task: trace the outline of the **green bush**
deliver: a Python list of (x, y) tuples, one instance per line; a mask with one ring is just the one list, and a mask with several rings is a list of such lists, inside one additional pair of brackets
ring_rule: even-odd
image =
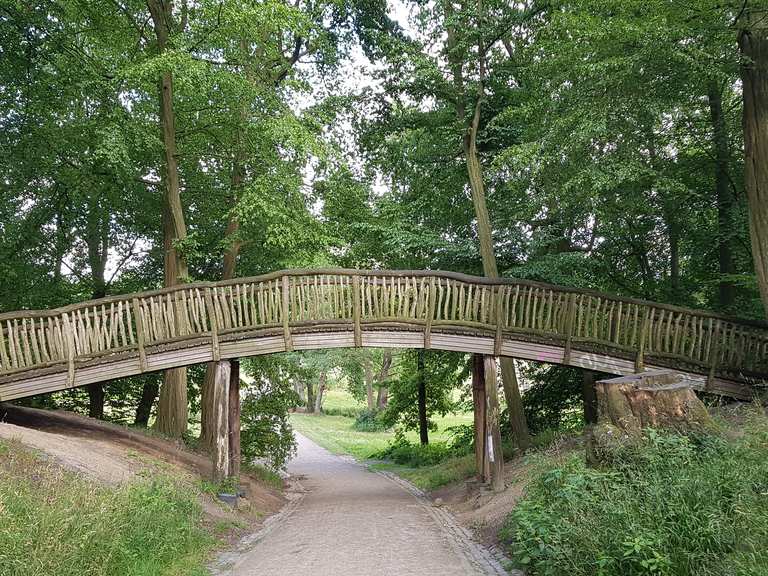
[(388, 429), (388, 425), (384, 420), (381, 411), (373, 410), (364, 410), (358, 414), (352, 426), (352, 428), (358, 431), (369, 432), (380, 432)]
[(256, 380), (246, 391), (242, 402), (241, 421), (241, 443), (242, 459), (248, 463), (261, 458), (275, 470), (283, 469), (296, 451), (296, 443), (289, 419), (289, 410), (295, 406), (297, 396), (293, 389), (282, 382), (275, 382), (264, 380)]
[(768, 421), (763, 414), (751, 421), (743, 436), (733, 439), (712, 436), (690, 437), (650, 431), (642, 442), (617, 454), (609, 470), (586, 469), (582, 455), (575, 456), (564, 465), (545, 472), (530, 485), (526, 496), (512, 512), (501, 535), (514, 561), (530, 575), (565, 576), (631, 576), (635, 575), (690, 576), (768, 575)]
[(372, 456), (375, 459), (390, 460), (397, 464), (412, 467), (419, 467), (435, 465), (457, 454), (446, 442), (437, 442), (425, 445), (411, 443), (400, 434), (388, 447)]
[(358, 407), (325, 407), (325, 405), (322, 409), (322, 414), (329, 416), (341, 416), (349, 418), (358, 418), (366, 410)]

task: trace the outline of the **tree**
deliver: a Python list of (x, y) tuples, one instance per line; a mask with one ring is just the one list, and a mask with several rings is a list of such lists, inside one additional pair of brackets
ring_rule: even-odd
[[(188, 281), (187, 261), (181, 246), (188, 237), (181, 198), (176, 139), (176, 120), (174, 108), (174, 72), (166, 66), (159, 72), (159, 115), (162, 138), (163, 169), (162, 178), (164, 187), (163, 218), (164, 286), (172, 286)], [(187, 404), (187, 375), (185, 367), (166, 370), (161, 390), (155, 427), (158, 431), (172, 437), (181, 437), (187, 430), (188, 409)], [(173, 35), (183, 32), (188, 20), (188, 9), (186, 2), (182, 7), (182, 15), (175, 13), (173, 0), (147, 0), (155, 35), (158, 57), (162, 59), (171, 46)]]
[(750, 228), (755, 269), (765, 312), (768, 316), (768, 123), (766, 119), (768, 115), (768, 10), (757, 7), (749, 2), (745, 2), (740, 20), (739, 45), (743, 58), (741, 73), (743, 88), (743, 127), (744, 131), (745, 183), (750, 211)]
[(456, 353), (420, 349), (405, 351), (399, 355), (389, 387), (390, 399), (387, 407), (382, 414), (382, 421), (388, 426), (401, 426), (403, 430), (419, 430), (421, 444), (428, 444), (428, 430), (434, 430), (436, 425), (431, 419), (434, 415), (444, 415), (456, 408), (452, 396), (453, 391), (464, 383), (468, 374), (467, 364), (465, 355)]

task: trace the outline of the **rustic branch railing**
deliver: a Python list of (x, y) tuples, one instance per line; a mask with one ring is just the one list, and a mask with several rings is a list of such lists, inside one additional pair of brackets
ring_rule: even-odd
[(283, 336), (286, 350), (291, 350), (294, 333), (320, 327), (352, 331), (356, 346), (362, 345), (362, 331), (380, 326), (424, 331), (424, 346), (430, 348), (432, 335), (438, 331), (459, 331), (493, 336), (497, 355), (505, 339), (551, 343), (563, 348), (563, 363), (568, 364), (573, 350), (591, 351), (632, 359), (638, 372), (647, 364), (682, 366), (686, 371), (748, 383), (768, 375), (768, 323), (723, 317), (711, 313), (598, 293), (517, 280), (480, 278), (453, 273), (417, 271), (363, 271), (331, 269), (311, 271), (283, 271), (259, 277), (212, 283), (196, 283), (160, 290), (85, 302), (54, 310), (13, 312), (0, 315), (0, 377), (49, 368), (68, 372), (67, 383), (74, 386), (78, 363), (116, 355), (137, 354), (142, 371), (146, 370), (149, 351), (160, 346), (188, 342), (210, 344), (213, 358), (218, 360), (220, 341), (259, 331), (273, 330)]

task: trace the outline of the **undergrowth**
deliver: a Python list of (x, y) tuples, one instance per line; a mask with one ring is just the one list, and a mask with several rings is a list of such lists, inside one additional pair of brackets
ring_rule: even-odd
[(600, 471), (585, 467), (582, 454), (575, 455), (563, 465), (551, 467), (531, 483), (525, 497), (511, 514), (501, 535), (514, 561), (530, 575), (563, 576), (633, 576), (648, 575), (671, 576), (755, 576), (768, 574), (768, 418), (761, 412), (751, 417), (742, 434), (735, 438), (715, 435), (689, 437), (649, 430), (641, 443), (615, 454), (610, 466)]
[(202, 512), (195, 494), (167, 479), (144, 480), (117, 487), (100, 486), (68, 471), (14, 442), (0, 442), (0, 557), (0, 573), (4, 576), (142, 576), (203, 575), (205, 556), (214, 545), (214, 538), (200, 527)]

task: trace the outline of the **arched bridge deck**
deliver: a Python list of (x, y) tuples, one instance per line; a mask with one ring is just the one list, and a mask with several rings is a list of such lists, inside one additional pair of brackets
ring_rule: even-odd
[(368, 271), (331, 269), (282, 271), (262, 276), (215, 283), (194, 283), (148, 292), (89, 301), (54, 310), (13, 312), (0, 315), (0, 402), (121, 377), (214, 360), (294, 350), (354, 346), (428, 348), (511, 356), (620, 374), (665, 367), (683, 372), (696, 387), (739, 398), (751, 397), (754, 384), (764, 383), (768, 373), (768, 323), (723, 317), (713, 313), (520, 280), (482, 278), (447, 272), (415, 271)]

